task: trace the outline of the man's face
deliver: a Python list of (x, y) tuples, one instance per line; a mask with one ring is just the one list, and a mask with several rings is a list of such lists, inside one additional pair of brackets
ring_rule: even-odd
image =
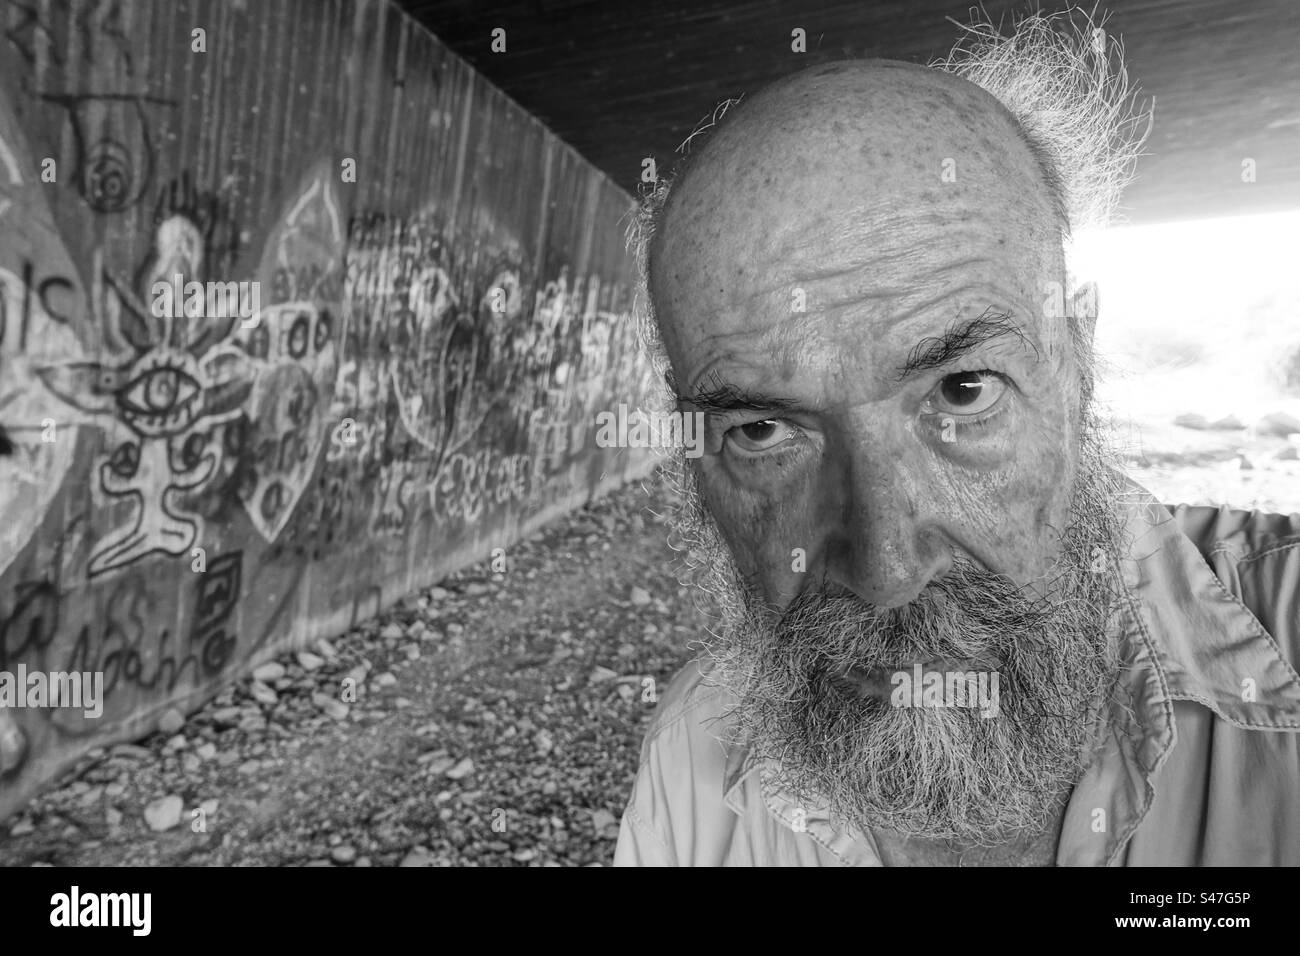
[[(1065, 321), (1044, 312), (1064, 272), (1055, 215), (1039, 169), (1008, 117), (974, 86), (918, 68), (876, 63), (804, 74), (763, 94), (720, 129), (671, 197), (651, 253), (651, 293), (684, 410), (707, 413), (706, 452), (693, 476), (685, 524), (733, 577), (730, 617), (719, 647), (758, 743), (781, 756), (793, 786), (815, 785), (858, 822), (924, 835), (977, 839), (993, 830), (1027, 826), (1070, 776), (1091, 733), (1091, 708), (1113, 668), (1104, 636), (1105, 576), (1086, 566), (1113, 538), (1101, 464), (1079, 397), (1080, 370)], [(917, 664), (929, 671), (997, 671), (1002, 679), (1003, 716), (890, 708), (891, 673)]]

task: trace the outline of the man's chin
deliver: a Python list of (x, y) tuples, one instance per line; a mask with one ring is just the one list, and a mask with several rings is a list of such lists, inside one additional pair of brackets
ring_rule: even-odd
[(1042, 829), (1061, 796), (1069, 791), (1087, 761), (1086, 745), (1070, 756), (1072, 734), (1047, 740), (998, 725), (998, 718), (983, 718), (976, 709), (901, 708), (874, 697), (857, 702), (856, 730), (826, 715), (793, 720), (789, 732), (776, 731), (750, 743), (769, 760), (769, 780), (798, 799), (824, 806), (862, 830), (886, 830), (908, 838), (953, 842), (965, 846), (993, 846)]

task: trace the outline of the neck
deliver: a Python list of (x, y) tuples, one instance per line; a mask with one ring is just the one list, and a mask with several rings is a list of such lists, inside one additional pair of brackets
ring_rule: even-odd
[(871, 832), (883, 864), (889, 866), (1054, 866), (1065, 811), (1069, 798), (1067, 793), (1054, 802), (1044, 823), (1040, 828), (1015, 834), (993, 845), (962, 845), (946, 840), (937, 840), (921, 837), (906, 837), (892, 831), (875, 829)]

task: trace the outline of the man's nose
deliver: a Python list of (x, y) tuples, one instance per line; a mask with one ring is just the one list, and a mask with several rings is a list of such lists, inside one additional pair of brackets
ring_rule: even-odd
[(926, 586), (947, 571), (952, 561), (941, 534), (926, 510), (926, 490), (902, 456), (883, 454), (878, 450), (859, 449), (845, 465), (840, 530), (828, 552), (828, 576), (866, 602), (881, 607), (898, 607), (915, 600)]

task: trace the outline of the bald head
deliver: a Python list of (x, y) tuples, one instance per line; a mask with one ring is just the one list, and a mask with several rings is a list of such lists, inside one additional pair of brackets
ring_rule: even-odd
[[(971, 215), (995, 215), (1034, 234), (1034, 238), (1057, 243), (1068, 229), (1059, 174), (1049, 156), (1034, 148), (1020, 124), (999, 101), (971, 82), (949, 73), (892, 60), (855, 60), (823, 64), (785, 78), (728, 111), (707, 142), (681, 170), (649, 253), (653, 265), (669, 230), (696, 228), (705, 243), (746, 228), (758, 217), (767, 216), (763, 236), (751, 236), (769, 243), (796, 240), (809, 219), (837, 236), (861, 234), (873, 219), (886, 223), (918, 216), (947, 216), (959, 221)], [(805, 214), (771, 222), (775, 204)]]

